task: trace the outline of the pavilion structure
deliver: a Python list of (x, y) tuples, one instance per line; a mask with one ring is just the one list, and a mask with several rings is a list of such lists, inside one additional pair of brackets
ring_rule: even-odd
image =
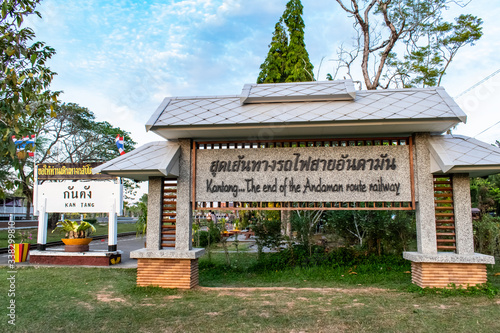
[(130, 257), (138, 259), (137, 285), (142, 286), (153, 285), (169, 288), (192, 288), (198, 284), (198, 260), (205, 250), (192, 248), (192, 211), (223, 210), (410, 210), (416, 213), (417, 252), (403, 252), (404, 257), (412, 262), (412, 281), (422, 287), (445, 287), (452, 283), (456, 285), (475, 285), (487, 282), (486, 265), (495, 263), (492, 256), (474, 253), (469, 177), (500, 173), (500, 149), (472, 138), (443, 134), (458, 124), (466, 121), (466, 115), (443, 88), (372, 90), (355, 90), (352, 80), (334, 81), (245, 85), (240, 96), (174, 97), (165, 99), (147, 122), (146, 129), (162, 137), (161, 141), (149, 143), (98, 167), (94, 171), (149, 182), (148, 214), (146, 248), (132, 252)]

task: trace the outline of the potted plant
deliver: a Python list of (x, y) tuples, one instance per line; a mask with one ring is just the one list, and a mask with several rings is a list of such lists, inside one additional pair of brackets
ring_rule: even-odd
[(61, 239), (65, 245), (65, 252), (84, 252), (89, 250), (89, 243), (93, 240), (89, 236), (96, 231), (95, 227), (92, 224), (85, 221), (77, 222), (78, 221), (65, 220), (57, 223), (56, 228), (51, 232), (57, 231), (61, 233), (64, 233), (66, 238)]
[(32, 233), (29, 229), (25, 231), (21, 231), (17, 233), (21, 238), (19, 243), (11, 244), (9, 246), (11, 254), (12, 252), (12, 257), (16, 263), (21, 262), (25, 262), (28, 258), (30, 247), (30, 242), (33, 238), (32, 237)]

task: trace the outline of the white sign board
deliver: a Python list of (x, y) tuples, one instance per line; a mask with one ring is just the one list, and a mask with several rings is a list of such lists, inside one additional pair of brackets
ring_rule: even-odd
[(37, 209), (41, 211), (44, 204), (46, 213), (103, 213), (117, 210), (118, 215), (122, 215), (123, 199), (123, 185), (118, 181), (63, 181), (61, 182), (45, 182), (39, 186), (38, 191)]

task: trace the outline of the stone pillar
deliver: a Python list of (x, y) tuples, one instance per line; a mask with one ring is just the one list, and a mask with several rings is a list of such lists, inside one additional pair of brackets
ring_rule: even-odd
[(192, 192), (191, 157), (191, 139), (179, 139), (179, 142), (181, 150), (179, 164), (179, 176), (177, 180), (177, 199), (176, 222), (176, 240), (175, 251), (188, 251), (192, 249), (192, 211), (191, 196)]
[(417, 238), (418, 252), (403, 252), (403, 258), (412, 261), (412, 282), (421, 287), (429, 287), (446, 288), (452, 284), (465, 287), (480, 284), (487, 282), (486, 264), (494, 264), (494, 257), (475, 253), (473, 249), (472, 227), (470, 202), (469, 178), (467, 174), (457, 174), (453, 176), (453, 192), (456, 240), (457, 253), (437, 252), (433, 181), (433, 177), (430, 172), (430, 157), (427, 145), (429, 134), (415, 134), (415, 174), (416, 196)]
[(453, 190), (454, 212), (456, 240), (456, 253), (462, 255), (474, 255), (474, 250), (472, 220), (469, 174), (453, 174)]
[(148, 210), (147, 223), (146, 246), (147, 250), (159, 250), (161, 247), (161, 232), (162, 210), (162, 193), (163, 181), (162, 177), (149, 177), (148, 198)]
[(137, 286), (158, 286), (164, 288), (180, 288), (189, 289), (195, 287), (198, 283), (198, 258), (204, 254), (204, 249), (192, 249), (192, 211), (191, 198), (192, 188), (191, 139), (179, 139), (179, 143), (181, 151), (179, 159), (179, 175), (177, 179), (176, 233), (175, 249), (169, 248), (160, 250), (161, 242), (161, 210), (163, 201), (162, 194), (162, 179), (158, 177), (150, 177), (148, 208), (147, 248), (130, 252), (130, 257), (138, 259), (137, 280)]
[(430, 169), (430, 153), (428, 147), (428, 143), (429, 133), (416, 133), (414, 149), (415, 154), (414, 159), (414, 172), (416, 204), (416, 214), (417, 248), (418, 253), (427, 254), (436, 254), (437, 250), (434, 201), (433, 178)]

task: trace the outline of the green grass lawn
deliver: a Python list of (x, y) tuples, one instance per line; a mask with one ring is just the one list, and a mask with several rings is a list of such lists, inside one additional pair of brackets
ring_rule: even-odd
[[(0, 331), (33, 332), (269, 332), (487, 332), (500, 332), (500, 296), (464, 295), (460, 293), (428, 293), (410, 292), (410, 276), (404, 270), (404, 265), (389, 269), (368, 264), (355, 267), (331, 268), (325, 267), (301, 269), (297, 268), (280, 271), (251, 270), (255, 262), (255, 254), (245, 253), (232, 256), (232, 267), (223, 269), (224, 256), (220, 253), (212, 253), (211, 262), (206, 256), (200, 259), (200, 288), (188, 291), (153, 288), (139, 288), (135, 286), (136, 269), (54, 267), (34, 267), (18, 268), (16, 276), (16, 328), (8, 325), (6, 315), (0, 322)], [(492, 286), (500, 287), (500, 276), (495, 276), (500, 270), (499, 264), (489, 268), (489, 279)], [(4, 281), (5, 292), (0, 293), (0, 304), (5, 310), (10, 299), (7, 292), (8, 286)], [(7, 276), (7, 268), (1, 268), (3, 276)]]
[[(125, 232), (136, 231), (136, 226), (132, 223), (118, 223), (118, 233)], [(57, 232), (52, 233), (52, 230), (49, 229), (47, 235), (47, 242), (58, 241), (64, 238), (64, 234), (61, 234)], [(104, 225), (96, 224), (96, 233), (92, 234), (92, 236), (103, 235), (108, 235), (108, 224)], [(8, 246), (8, 230), (0, 230), (0, 248)], [(37, 228), (27, 229), (18, 230), (26, 233), (31, 232), (32, 236), (32, 240), (27, 243), (36, 244), (37, 242)], [(16, 232), (16, 241), (20, 240), (19, 232)]]

